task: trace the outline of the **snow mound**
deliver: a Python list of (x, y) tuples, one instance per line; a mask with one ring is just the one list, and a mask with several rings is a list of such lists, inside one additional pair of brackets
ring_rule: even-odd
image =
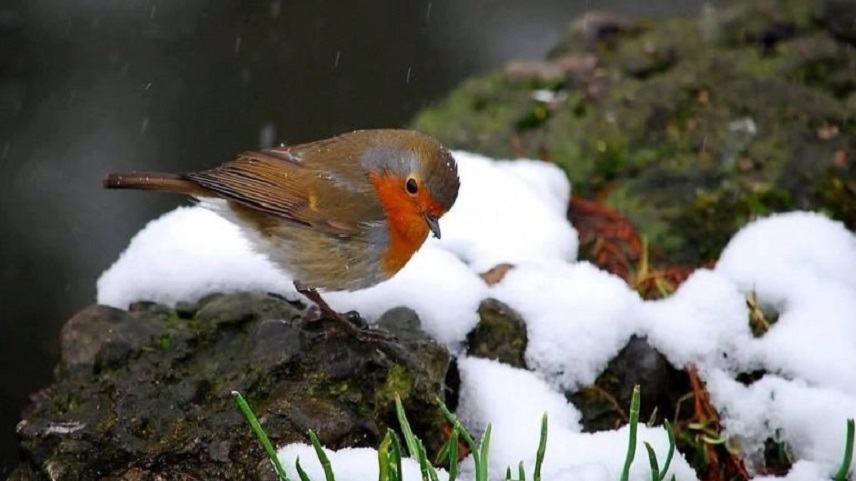
[(279, 292), (286, 286), (291, 286), (291, 279), (284, 273), (276, 269), (264, 256), (254, 253), (238, 228), (211, 211), (200, 207), (180, 207), (149, 223), (133, 237), (129, 245), (114, 264), (97, 280), (97, 303), (125, 309), (130, 303), (143, 300), (172, 305), (179, 301), (194, 302), (212, 292), (232, 292), (242, 290)]
[(600, 270), (587, 262), (571, 263), (554, 261), (550, 263), (520, 265), (509, 272), (502, 281), (493, 287), (491, 295), (515, 309), (526, 320), (528, 340), (526, 355), (527, 364), (556, 381), (562, 387), (572, 389), (579, 385), (592, 383), (608, 362), (625, 344), (634, 331), (633, 316), (643, 302), (621, 278)]
[[(610, 481), (620, 478), (629, 439), (627, 429), (582, 434), (579, 423), (580, 414), (560, 393), (528, 371), (514, 368), (491, 360), (472, 358), (459, 359), (462, 386), (458, 415), (465, 425), (481, 434), (491, 422), (490, 472), (499, 477), (508, 466), (516, 467), (519, 461), (523, 461), (527, 474), (532, 475), (539, 439), (542, 413), (548, 414), (548, 438), (542, 474), (544, 480), (583, 479)], [(636, 457), (640, 460), (648, 459), (642, 441), (650, 442), (661, 462), (665, 459), (668, 449), (668, 438), (665, 429), (639, 426)], [(676, 456), (670, 469), (679, 479), (695, 479), (695, 473), (681, 456)], [(632, 464), (631, 477), (633, 481), (651, 480), (647, 461)]]

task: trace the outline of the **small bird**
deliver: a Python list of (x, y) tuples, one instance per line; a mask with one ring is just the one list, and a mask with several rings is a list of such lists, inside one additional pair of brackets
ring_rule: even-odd
[(240, 228), (255, 249), (292, 275), (297, 290), (317, 304), (323, 313), (353, 327), (352, 323), (331, 309), (321, 297), (317, 290), (355, 290), (370, 287), (393, 276), (403, 267), (431, 233), (439, 239), (441, 232), (438, 220), (455, 204), (459, 188), (457, 165), (451, 153), (432, 137), (411, 130), (360, 130), (305, 144), (244, 152), (232, 160), (208, 170), (182, 174), (146, 173), (140, 172), (108, 174), (103, 183), (105, 188), (156, 190), (190, 195)]

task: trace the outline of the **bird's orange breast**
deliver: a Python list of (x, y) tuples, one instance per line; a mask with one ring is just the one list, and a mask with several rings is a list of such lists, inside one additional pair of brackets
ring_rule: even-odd
[(374, 186), (379, 200), (385, 211), (387, 218), (387, 225), (389, 236), (389, 245), (381, 260), (381, 268), (387, 273), (391, 275), (397, 272), (405, 265), (426, 239), (429, 231), (426, 223), (417, 203), (405, 191), (403, 187), (406, 180), (391, 176), (371, 175), (370, 179)]

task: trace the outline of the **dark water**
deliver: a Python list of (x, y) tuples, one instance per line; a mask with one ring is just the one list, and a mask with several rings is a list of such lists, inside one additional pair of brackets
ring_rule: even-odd
[(57, 333), (63, 321), (95, 298), (94, 281), (146, 221), (179, 204), (179, 198), (141, 193), (101, 191), (100, 179), (107, 171), (138, 169), (178, 171), (202, 168), (229, 159), (233, 153), (274, 141), (301, 142), (356, 128), (403, 126), (418, 111), (468, 76), (496, 68), (512, 58), (539, 58), (557, 40), (571, 17), (593, 8), (650, 16), (693, 13), (702, 0), (527, 0), (362, 1), (86, 0), (1, 0), (0, 5), (0, 417), (0, 478), (7, 474), (16, 460), (14, 427), (29, 394), (49, 383), (57, 352)]

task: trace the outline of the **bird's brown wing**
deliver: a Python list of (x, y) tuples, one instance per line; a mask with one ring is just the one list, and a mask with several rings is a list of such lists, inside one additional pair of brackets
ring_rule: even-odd
[(286, 148), (271, 149), (260, 152), (245, 152), (234, 160), (212, 169), (183, 176), (225, 198), (260, 212), (303, 224), (333, 235), (349, 236), (360, 234), (367, 223), (383, 220), (385, 215), (369, 180), (350, 148), (340, 152), (329, 152), (330, 145), (321, 142)]

